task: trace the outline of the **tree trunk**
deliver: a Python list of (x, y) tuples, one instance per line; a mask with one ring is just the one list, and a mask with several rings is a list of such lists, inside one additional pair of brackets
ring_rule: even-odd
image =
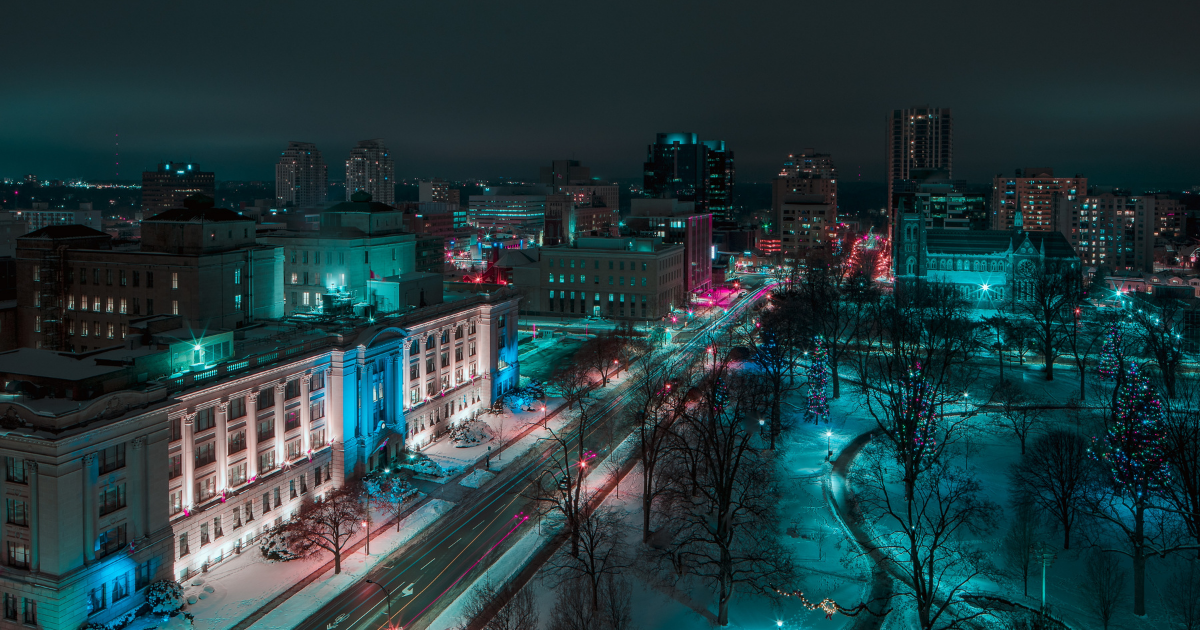
[(840, 398), (840, 386), (838, 364), (837, 362), (831, 362), (831, 373), (833, 384), (833, 398)]
[(1082, 365), (1079, 369), (1080, 381), (1080, 402), (1084, 401), (1086, 398), (1085, 379), (1086, 369), (1086, 365)]
[(1046, 368), (1045, 372), (1046, 376), (1045, 381), (1053, 381), (1053, 374), (1054, 360), (1052, 356), (1052, 345), (1050, 341), (1046, 341), (1043, 345), (1043, 355)]
[(724, 626), (728, 625), (728, 610), (733, 588), (732, 581), (732, 559), (727, 549), (722, 546), (721, 553), (721, 570), (720, 585), (718, 618), (717, 622), (719, 626)]
[(1144, 545), (1144, 506), (1140, 505), (1135, 509), (1135, 529), (1133, 554), (1134, 574), (1134, 614), (1142, 617), (1146, 616), (1145, 603), (1145, 565), (1146, 561)]
[(775, 446), (776, 436), (779, 431), (781, 419), (781, 386), (777, 383), (772, 403), (770, 430), (770, 450), (774, 450)]
[(1063, 547), (1064, 551), (1070, 549), (1070, 528), (1068, 523), (1064, 522), (1064, 542)]
[(334, 551), (335, 575), (340, 574), (341, 570), (341, 551), (340, 547), (335, 547)]

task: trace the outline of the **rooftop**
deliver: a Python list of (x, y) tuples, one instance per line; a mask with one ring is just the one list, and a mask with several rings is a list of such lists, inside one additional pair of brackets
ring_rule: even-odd
[(34, 231), (18, 238), (24, 239), (39, 238), (55, 239), (72, 238), (80, 238), (103, 237), (109, 236), (108, 234), (86, 226), (80, 225), (51, 225)]

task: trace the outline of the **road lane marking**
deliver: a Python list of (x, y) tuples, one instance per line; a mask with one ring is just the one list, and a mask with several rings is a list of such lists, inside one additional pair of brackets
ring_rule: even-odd
[(456, 540), (456, 541), (448, 546), (448, 548), (455, 546), (456, 544), (462, 540), (462, 537), (461, 537), (457, 539)]
[(426, 568), (431, 564), (436, 561), (436, 557), (432, 559), (422, 567), (421, 568), (422, 571)]
[(476, 529), (483, 524), (483, 521), (479, 521), (476, 526), (472, 528), (472, 530)]

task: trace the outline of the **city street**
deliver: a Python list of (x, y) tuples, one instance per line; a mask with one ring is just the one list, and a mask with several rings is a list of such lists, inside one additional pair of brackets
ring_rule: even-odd
[[(545, 470), (554, 468), (551, 458), (562, 458), (562, 453), (548, 447), (533, 461), (506, 469), (492, 482), (469, 496), (399, 557), (394, 558), (370, 575), (369, 579), (377, 584), (361, 582), (340, 595), (330, 604), (298, 626), (299, 630), (322, 630), (382, 627), (389, 614), (383, 588), (391, 593), (391, 622), (400, 628), (421, 628), (431, 620), (443, 596), (467, 576), (493, 550), (508, 537), (518, 535), (521, 528), (532, 526), (534, 505), (526, 498), (530, 486)], [(620, 411), (627, 399), (630, 380), (614, 386), (608, 400), (590, 422), (585, 435), (585, 444), (603, 455), (602, 445), (609, 441), (609, 425), (621, 419)], [(711, 321), (708, 326), (719, 326), (732, 320), (748, 305), (766, 294), (770, 286), (746, 295), (734, 306)], [(677, 362), (699, 350), (698, 336), (672, 354)]]

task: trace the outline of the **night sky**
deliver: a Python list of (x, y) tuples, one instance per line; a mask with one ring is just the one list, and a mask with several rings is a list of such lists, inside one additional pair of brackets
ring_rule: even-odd
[(195, 161), (221, 179), (273, 179), (273, 163), (289, 139), (317, 142), (336, 180), (344, 178), (343, 161), (356, 140), (382, 136), (396, 158), (398, 177), (536, 177), (537, 166), (557, 157), (580, 159), (599, 176), (637, 177), (649, 143), (658, 131), (695, 131), (705, 138), (724, 139), (736, 153), (739, 181), (767, 180), (787, 152), (810, 147), (833, 154), (846, 180), (882, 181), (885, 115), (893, 108), (925, 104), (954, 108), (956, 177), (979, 182), (1021, 166), (1053, 165), (1061, 174), (1084, 173), (1093, 183), (1140, 187), (1200, 186), (1200, 2), (899, 2), (892, 0), (829, 2), (375, 2), (15, 2), (5, 3), (0, 48), (5, 73), (0, 93), (0, 176), (113, 179), (113, 133), (120, 133), (122, 180), (165, 159)]

